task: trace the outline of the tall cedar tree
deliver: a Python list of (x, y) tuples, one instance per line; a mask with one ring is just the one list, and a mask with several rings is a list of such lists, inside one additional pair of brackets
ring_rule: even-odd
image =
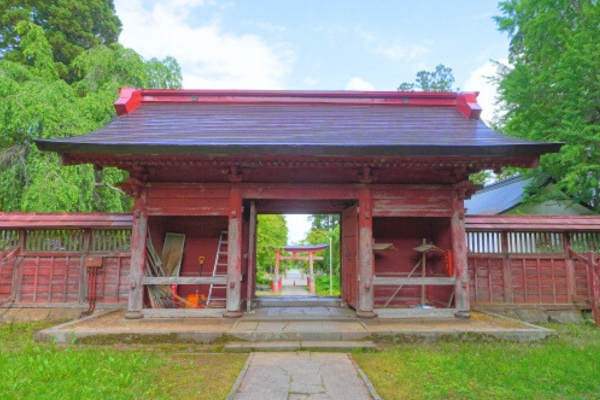
[[(72, 83), (60, 77), (61, 64), (56, 62), (52, 46), (43, 28), (29, 21), (19, 21), (13, 30), (18, 37), (19, 52), (25, 57), (21, 62), (12, 60), (8, 57), (0, 57), (0, 211), (109, 212), (130, 212), (131, 200), (116, 188), (114, 184), (126, 178), (125, 172), (112, 168), (96, 171), (89, 164), (62, 168), (55, 153), (41, 153), (34, 144), (34, 140), (79, 135), (95, 130), (108, 123), (114, 115), (113, 102), (118, 96), (117, 88), (125, 86), (172, 88), (181, 88), (181, 71), (176, 60), (169, 57), (162, 61), (154, 60), (145, 61), (139, 54), (116, 43), (96, 46), (81, 52), (70, 64), (70, 72), (77, 78)], [(1, 54), (8, 56), (14, 48)]]
[(17, 25), (24, 21), (32, 22), (42, 28), (52, 51), (53, 59), (57, 64), (58, 71), (61, 76), (72, 80), (76, 77), (69, 73), (69, 67), (72, 61), (86, 50), (101, 45), (107, 45), (117, 42), (121, 29), (121, 22), (115, 12), (113, 0), (1, 0), (0, 5), (0, 57), (22, 64), (29, 64), (34, 61), (24, 52), (22, 42), (23, 38), (17, 30)]
[(566, 143), (559, 154), (543, 155), (538, 171), (547, 173), (558, 182), (558, 186), (576, 199), (593, 207), (596, 211), (600, 211), (600, 85), (600, 7), (598, 0), (511, 0), (502, 2), (499, 6), (502, 15), (495, 17), (500, 31), (507, 33), (510, 38), (509, 66), (500, 68), (499, 94), (506, 107), (506, 114), (503, 121), (505, 133), (517, 137), (539, 141), (558, 141)]

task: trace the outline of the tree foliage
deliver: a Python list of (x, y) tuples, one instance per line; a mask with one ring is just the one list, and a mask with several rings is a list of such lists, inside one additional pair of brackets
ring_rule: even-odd
[(66, 0), (3, 0), (0, 4), (0, 56), (5, 59), (26, 65), (36, 61), (27, 52), (28, 44), (23, 41), (25, 38), (18, 27), (29, 21), (42, 28), (41, 32), (45, 37), (50, 47), (53, 62), (57, 63), (57, 70), (65, 77), (72, 61), (86, 50), (102, 45), (107, 45), (117, 42), (120, 33), (121, 23), (115, 12), (113, 0), (88, 0), (84, 1)]
[(275, 254), (274, 249), (284, 247), (287, 243), (288, 229), (286, 223), (285, 217), (282, 215), (264, 214), (266, 215), (258, 215), (257, 222), (257, 245), (256, 254), (257, 268), (259, 272), (263, 273), (275, 264)]
[(455, 80), (451, 68), (447, 67), (442, 64), (439, 64), (434, 71), (429, 72), (424, 70), (417, 72), (415, 82), (411, 83), (405, 82), (400, 85), (396, 90), (403, 91), (414, 91), (414, 90), (430, 92), (450, 92), (454, 90), (453, 85)]
[[(325, 244), (329, 245), (331, 240), (331, 252), (333, 269), (335, 273), (339, 273), (340, 259), (340, 216), (335, 214), (314, 214), (308, 217), (308, 221), (311, 222), (311, 228), (307, 234), (306, 238), (303, 240), (303, 244), (312, 245)], [(330, 264), (330, 253), (329, 248), (318, 256), (323, 256), (325, 260), (315, 262), (315, 268), (328, 272)]]
[(308, 221), (311, 222), (311, 230), (321, 230), (330, 231), (334, 229), (338, 225), (340, 220), (340, 216), (335, 214), (313, 214), (308, 217)]
[[(336, 225), (332, 226), (330, 230), (318, 229), (313, 228), (308, 232), (306, 237), (303, 242), (308, 245), (327, 244), (331, 244), (331, 255), (332, 267), (334, 274), (339, 274), (340, 262), (340, 226), (338, 222)], [(325, 259), (322, 261), (314, 261), (315, 269), (323, 271), (327, 273), (329, 272), (330, 262), (330, 249), (328, 248), (322, 253), (318, 254)]]
[[(59, 75), (60, 66), (54, 62), (53, 49), (42, 28), (32, 22), (20, 21), (15, 28), (19, 36), (19, 49), (27, 58), (26, 62), (13, 61), (4, 57), (0, 60), (0, 211), (40, 211), (85, 212), (94, 211), (117, 212), (130, 210), (130, 200), (113, 185), (125, 178), (124, 172), (112, 168), (96, 171), (89, 165), (61, 167), (57, 155), (53, 153), (42, 153), (34, 146), (34, 140), (80, 135), (105, 125), (114, 115), (113, 102), (118, 96), (118, 88), (125, 86), (150, 87), (149, 83), (168, 83), (170, 87), (181, 86), (181, 74), (176, 61), (170, 58), (162, 62), (155, 60), (146, 61), (135, 52), (116, 43), (107, 46), (101, 45), (82, 52), (71, 63), (72, 70), (77, 76), (77, 81), (70, 83)], [(157, 64), (164, 65), (158, 69)]]
[(558, 154), (550, 154), (542, 157), (539, 170), (549, 174), (567, 194), (600, 210), (600, 162), (600, 40), (600, 5), (597, 0), (512, 0), (500, 2), (501, 15), (495, 18), (500, 31), (507, 33), (511, 39), (509, 59), (510, 66), (500, 68), (499, 96), (506, 106), (506, 114), (503, 121), (505, 133), (534, 141), (561, 141), (567, 143)]

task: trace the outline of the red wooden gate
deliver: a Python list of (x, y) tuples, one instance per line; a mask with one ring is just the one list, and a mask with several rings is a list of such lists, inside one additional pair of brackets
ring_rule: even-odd
[(353, 206), (344, 210), (342, 214), (342, 222), (341, 226), (342, 238), (341, 242), (342, 248), (342, 263), (341, 267), (342, 283), (342, 298), (350, 307), (357, 308), (358, 286), (358, 219), (358, 206)]

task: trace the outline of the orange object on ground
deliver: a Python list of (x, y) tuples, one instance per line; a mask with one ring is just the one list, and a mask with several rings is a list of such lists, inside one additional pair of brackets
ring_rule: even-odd
[(186, 299), (187, 301), (193, 305), (193, 307), (187, 304), (186, 303), (185, 308), (204, 308), (204, 305), (202, 304), (205, 299), (205, 295), (195, 293), (197, 294), (189, 294)]

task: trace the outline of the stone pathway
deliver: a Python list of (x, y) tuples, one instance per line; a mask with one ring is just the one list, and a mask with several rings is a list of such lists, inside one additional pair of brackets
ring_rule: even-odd
[(254, 353), (250, 355), (249, 365), (235, 394), (229, 398), (233, 400), (367, 400), (373, 398), (368, 388), (348, 354), (299, 352), (297, 353)]

